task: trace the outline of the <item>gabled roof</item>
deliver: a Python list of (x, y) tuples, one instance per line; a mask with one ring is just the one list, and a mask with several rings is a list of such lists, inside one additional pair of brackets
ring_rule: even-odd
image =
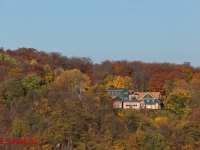
[(129, 94), (131, 94), (135, 92), (132, 90), (128, 90), (129, 92)]
[(135, 92), (135, 95), (138, 95), (138, 98), (136, 99), (141, 99), (148, 93), (155, 99), (159, 99), (160, 92)]
[(160, 93), (161, 92), (149, 92), (155, 99), (159, 99)]
[(112, 100), (121, 100), (122, 102), (122, 99), (120, 97), (116, 96), (111, 96)]
[(118, 96), (111, 96), (112, 99), (114, 99)]
[(125, 88), (119, 88), (111, 87), (106, 90), (110, 91), (111, 89), (111, 91), (116, 90), (121, 91), (128, 90)]
[(138, 95), (137, 99), (141, 99), (145, 96), (147, 92), (136, 92), (133, 94)]

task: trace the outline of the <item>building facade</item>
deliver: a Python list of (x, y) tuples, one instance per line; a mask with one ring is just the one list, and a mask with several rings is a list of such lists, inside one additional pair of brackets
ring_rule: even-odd
[(110, 94), (113, 101), (113, 108), (121, 108), (128, 109), (126, 108), (141, 109), (161, 109), (161, 104), (162, 104), (160, 92), (134, 92), (133, 90), (129, 90), (125, 88), (114, 88), (112, 87), (107, 90), (109, 94)]

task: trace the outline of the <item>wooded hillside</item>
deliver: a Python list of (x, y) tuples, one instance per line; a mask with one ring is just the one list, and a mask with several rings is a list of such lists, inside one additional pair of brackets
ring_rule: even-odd
[[(138, 61), (112, 61), (106, 60), (99, 64), (94, 64), (90, 58), (86, 57), (68, 57), (56, 52), (47, 53), (30, 48), (20, 48), (16, 50), (5, 50), (0, 47), (0, 138), (7, 139), (36, 139), (37, 144), (21, 144), (1, 145), (0, 149), (44, 149), (42, 150), (54, 149), (59, 142), (62, 146), (62, 149), (93, 150), (134, 150), (138, 149), (145, 150), (154, 150), (183, 149), (187, 150), (198, 149), (200, 146), (200, 101), (199, 95), (200, 87), (200, 68), (193, 68), (188, 61), (182, 64), (160, 63), (146, 63)], [(162, 99), (165, 106), (164, 110), (137, 110), (131, 109), (125, 110), (112, 108), (112, 102), (106, 90), (109, 87), (123, 87), (141, 92), (145, 91), (158, 92), (162, 92)]]

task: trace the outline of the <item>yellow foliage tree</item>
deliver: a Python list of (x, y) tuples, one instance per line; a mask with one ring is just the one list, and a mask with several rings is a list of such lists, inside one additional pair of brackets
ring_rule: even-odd
[(55, 78), (54, 84), (58, 87), (68, 89), (70, 89), (76, 92), (79, 96), (79, 98), (81, 97), (83, 92), (84, 92), (88, 89), (89, 89), (91, 85), (91, 81), (89, 77), (85, 74), (81, 73), (81, 71), (77, 69), (71, 69), (73, 70), (68, 70), (64, 72), (59, 76)]
[(32, 65), (36, 65), (37, 63), (38, 62), (34, 59), (32, 59), (30, 63)]
[(161, 125), (169, 123), (168, 122), (169, 118), (164, 116), (165, 117), (156, 117), (154, 121), (155, 126), (158, 127)]
[(39, 101), (35, 101), (33, 104), (33, 108), (35, 112), (36, 113), (40, 115), (44, 118), (45, 121), (47, 117), (47, 114), (50, 114), (51, 111), (52, 113), (52, 109), (49, 104), (49, 100), (45, 98), (43, 98)]
[(131, 77), (127, 76), (124, 77), (120, 76), (113, 76), (111, 75), (107, 76), (103, 81), (103, 83), (106, 87), (107, 90), (109, 87), (124, 88), (133, 88), (133, 85)]
[(119, 76), (115, 76), (113, 82), (113, 86), (119, 88), (123, 87), (124, 88), (133, 88), (132, 79), (128, 76), (123, 77)]
[(113, 87), (113, 79), (114, 79), (113, 75), (109, 75), (104, 79), (103, 80), (103, 84), (106, 88), (107, 90), (109, 87)]
[(47, 84), (53, 81), (53, 72), (48, 64), (47, 63), (44, 67), (44, 72), (45, 72), (44, 76), (44, 80), (46, 84)]
[(187, 91), (179, 89), (175, 90), (174, 92), (170, 93), (166, 100), (164, 102), (165, 107), (166, 107), (173, 112), (178, 116), (180, 117), (183, 114), (187, 115), (190, 111), (189, 105), (188, 107), (186, 104), (187, 102), (190, 97), (190, 95)]
[(137, 150), (138, 148), (137, 139), (136, 138), (136, 134), (133, 134), (129, 133), (127, 138), (123, 141), (125, 142), (125, 147), (130, 150)]

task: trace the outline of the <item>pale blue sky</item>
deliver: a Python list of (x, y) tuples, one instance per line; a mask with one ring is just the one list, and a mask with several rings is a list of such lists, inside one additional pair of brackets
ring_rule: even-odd
[(110, 0), (53, 0), (49, 1), (45, 0), (0, 0), (0, 47), (4, 47), (4, 49), (16, 49), (20, 47), (25, 47), (34, 48), (39, 51), (52, 52), (59, 52), (69, 57), (73, 56), (84, 57), (91, 57), (94, 63), (99, 63), (105, 60), (126, 60), (130, 61), (139, 60), (145, 62), (168, 62), (181, 64), (186, 61), (190, 61), (193, 66), (200, 66), (200, 0)]

